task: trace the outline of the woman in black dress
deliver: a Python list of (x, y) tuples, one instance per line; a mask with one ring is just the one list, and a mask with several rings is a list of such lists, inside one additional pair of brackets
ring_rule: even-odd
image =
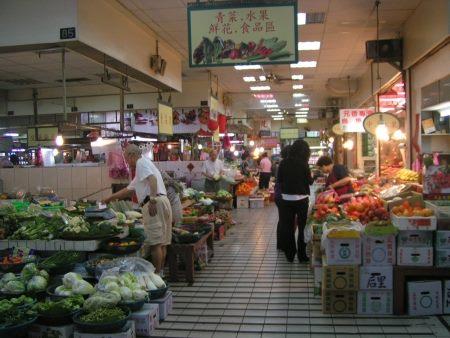
[[(288, 157), (282, 160), (278, 170), (277, 181), (281, 190), (280, 213), (280, 247), (284, 252), (288, 261), (293, 263), (296, 253), (300, 262), (307, 262), (308, 258), (306, 254), (306, 244), (304, 241), (304, 229), (306, 222), (309, 204), (310, 186), (313, 182), (313, 180), (309, 166), (310, 150), (309, 145), (301, 139), (294, 142), (289, 151)], [(298, 233), (297, 244), (295, 238), (295, 225), (297, 219)]]

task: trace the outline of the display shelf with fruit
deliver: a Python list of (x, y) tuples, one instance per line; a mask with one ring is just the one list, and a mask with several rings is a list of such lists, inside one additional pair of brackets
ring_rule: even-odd
[(398, 180), (406, 182), (418, 182), (419, 180), (419, 173), (416, 172), (405, 168), (403, 168), (396, 173), (395, 178)]
[(342, 212), (338, 205), (320, 204), (316, 204), (313, 209), (313, 211), (310, 217), (310, 219), (317, 222), (334, 221), (341, 219), (345, 217)]
[(394, 202), (391, 211), (391, 218), (394, 225), (400, 230), (436, 230), (437, 224), (437, 219), (434, 213), (434, 211), (426, 207), (423, 201), (419, 198), (410, 198), (405, 200)]
[(339, 203), (339, 197), (337, 193), (333, 190), (327, 190), (317, 195), (315, 203), (318, 204), (335, 204)]
[(383, 201), (377, 197), (373, 196), (359, 196), (353, 198), (348, 202), (343, 205), (343, 208), (347, 217), (352, 220), (359, 220), (362, 224), (366, 224), (372, 221), (385, 220), (389, 220), (389, 214), (387, 210), (384, 205)]

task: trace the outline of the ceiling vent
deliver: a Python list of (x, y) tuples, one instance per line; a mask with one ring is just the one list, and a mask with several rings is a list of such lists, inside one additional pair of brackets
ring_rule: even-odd
[(329, 93), (333, 96), (342, 97), (346, 97), (352, 95), (356, 93), (358, 89), (358, 83), (357, 79), (337, 78), (329, 78), (325, 86)]
[[(91, 81), (91, 79), (84, 77), (79, 77), (77, 78), (68, 78), (66, 79), (66, 83), (77, 82), (82, 82)], [(58, 79), (58, 80), (55, 81), (58, 82), (62, 83), (62, 79)]]
[(24, 79), (0, 79), (0, 81), (8, 83), (19, 86), (23, 86), (34, 85), (43, 84), (43, 82), (34, 79), (26, 78)]
[(323, 24), (325, 19), (325, 12), (315, 12), (311, 13), (306, 13), (306, 24)]

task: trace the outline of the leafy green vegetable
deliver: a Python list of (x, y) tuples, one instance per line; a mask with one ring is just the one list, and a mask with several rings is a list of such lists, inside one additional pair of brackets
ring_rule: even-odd
[(64, 222), (60, 216), (61, 215), (55, 215), (52, 217), (46, 217), (41, 215), (35, 217), (32, 219), (24, 221), (20, 223), (20, 227), (10, 237), (11, 239), (24, 240), (28, 240), (41, 239), (50, 240), (55, 238), (59, 234), (61, 230), (64, 226)]
[(2, 287), (1, 291), (5, 293), (16, 294), (20, 294), (25, 293), (26, 289), (26, 287), (24, 283), (22, 281), (18, 280), (13, 280), (8, 282)]
[(39, 271), (36, 264), (34, 263), (29, 263), (25, 265), (21, 272), (21, 276), (24, 281), (28, 281), (34, 276), (39, 274)]
[(61, 251), (45, 259), (39, 264), (40, 268), (47, 270), (47, 271), (56, 268), (69, 265), (80, 262), (85, 255), (81, 252)]
[(37, 312), (41, 314), (52, 315), (59, 315), (64, 314), (71, 313), (81, 308), (84, 302), (84, 298), (80, 295), (76, 295), (78, 296), (73, 296), (69, 297), (56, 301), (46, 300), (48, 301), (38, 303), (33, 307)]
[(44, 277), (37, 275), (38, 276), (33, 276), (29, 282), (27, 284), (27, 291), (32, 292), (38, 292), (45, 291), (47, 287), (47, 281)]
[(80, 321), (87, 323), (105, 323), (116, 322), (122, 320), (126, 318), (126, 313), (121, 308), (117, 307), (108, 308), (104, 307), (105, 308), (100, 308), (86, 314), (80, 317)]

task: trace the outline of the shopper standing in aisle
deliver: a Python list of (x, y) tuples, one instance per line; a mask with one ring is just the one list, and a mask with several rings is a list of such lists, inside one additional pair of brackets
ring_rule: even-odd
[(261, 162), (260, 160), (259, 166), (260, 170), (259, 189), (268, 189), (272, 171), (272, 164), (269, 158), (268, 159), (268, 154), (269, 153), (265, 152), (262, 155)]
[(166, 255), (167, 245), (171, 244), (172, 230), (172, 212), (166, 189), (160, 172), (151, 160), (147, 157), (142, 156), (142, 150), (136, 145), (130, 144), (125, 148), (124, 155), (125, 159), (129, 166), (136, 168), (136, 173), (134, 178), (129, 185), (125, 188), (105, 199), (103, 202), (108, 203), (113, 200), (129, 198), (136, 191), (138, 202), (142, 208), (143, 220), (145, 239), (144, 246), (150, 249), (152, 263), (155, 267), (156, 273), (160, 273), (164, 266), (164, 258)]
[(324, 155), (319, 158), (316, 165), (320, 170), (328, 175), (326, 182), (326, 188), (335, 190), (338, 195), (348, 194), (353, 192), (352, 179), (349, 175), (347, 167), (343, 165), (338, 164), (334, 164), (332, 160), (329, 156)]
[[(294, 142), (289, 151), (288, 157), (282, 160), (278, 172), (277, 181), (281, 190), (280, 213), (280, 228), (281, 248), (284, 252), (288, 261), (293, 262), (296, 252), (300, 262), (307, 262), (308, 258), (306, 254), (306, 244), (304, 241), (304, 229), (306, 222), (309, 203), (310, 186), (313, 182), (313, 180), (309, 166), (310, 150), (309, 145), (301, 139)], [(295, 224), (297, 218), (298, 231), (297, 244), (295, 238)]]
[(203, 166), (202, 173), (205, 177), (205, 192), (217, 192), (220, 188), (220, 179), (224, 172), (224, 166), (222, 161), (217, 158), (218, 154), (214, 149), (210, 154), (208, 159), (204, 161)]
[[(277, 207), (278, 212), (277, 235), (277, 250), (281, 250), (282, 246), (281, 241), (282, 240), (281, 235), (281, 230), (280, 221), (282, 217), (281, 214), (281, 207), (282, 195), (281, 191), (280, 184), (277, 179), (275, 183), (274, 190), (274, 200)], [(280, 160), (287, 158), (289, 152), (290, 146), (291, 145), (286, 145), (281, 151), (280, 155), (281, 159)], [(277, 171), (275, 177), (279, 176), (278, 175), (279, 166), (278, 165)]]

